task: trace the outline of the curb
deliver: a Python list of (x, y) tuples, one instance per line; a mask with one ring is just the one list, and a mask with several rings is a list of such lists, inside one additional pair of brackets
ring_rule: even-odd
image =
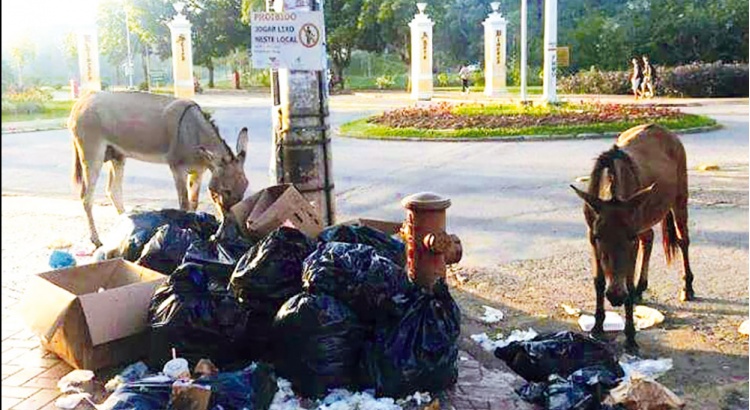
[(59, 126), (52, 126), (36, 128), (29, 128), (7, 129), (3, 129), (0, 134), (10, 134), (25, 133), (45, 131), (60, 130), (67, 129), (66, 125), (61, 125)]
[[(580, 140), (600, 139), (617, 137), (621, 132), (606, 132), (602, 133), (595, 133), (540, 135), (523, 135), (502, 137), (498, 136), (490, 137), (464, 138), (466, 137), (455, 138), (439, 137), (435, 138), (421, 137), (369, 137), (338, 134), (338, 136), (346, 138), (369, 140), (398, 141), (442, 142), (516, 142), (539, 141)], [(714, 125), (689, 128), (678, 130), (672, 130), (677, 134), (690, 134), (706, 132), (717, 130), (724, 127), (718, 123)]]

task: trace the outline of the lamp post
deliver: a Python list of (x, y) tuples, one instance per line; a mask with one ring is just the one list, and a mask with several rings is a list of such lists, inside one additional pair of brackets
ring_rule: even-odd
[(127, 67), (126, 67), (128, 78), (129, 85), (128, 89), (131, 90), (134, 88), (133, 81), (133, 65), (131, 48), (130, 35), (128, 20), (128, 11), (127, 6), (124, 8), (125, 14), (125, 19), (127, 50)]

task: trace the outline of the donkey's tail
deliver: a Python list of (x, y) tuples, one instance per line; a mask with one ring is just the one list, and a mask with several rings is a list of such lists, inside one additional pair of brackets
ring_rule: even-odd
[(669, 265), (671, 265), (677, 250), (678, 245), (677, 240), (677, 235), (674, 216), (670, 210), (662, 222), (662, 240), (667, 263)]
[(85, 188), (84, 190), (83, 173), (82, 166), (78, 149), (76, 142), (72, 138), (71, 143), (72, 141), (73, 157), (72, 176), (71, 180), (75, 188), (79, 189), (81, 199), (83, 199)]

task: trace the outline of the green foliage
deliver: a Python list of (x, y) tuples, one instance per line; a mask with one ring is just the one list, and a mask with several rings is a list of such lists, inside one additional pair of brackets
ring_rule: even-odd
[(449, 86), (450, 82), (449, 74), (445, 73), (441, 73), (436, 76), (437, 85), (440, 87), (445, 87)]
[(10, 90), (2, 94), (2, 114), (18, 114), (25, 113), (27, 114), (43, 112), (46, 104), (52, 101), (52, 94), (47, 90), (37, 87), (31, 87), (21, 90)]
[(245, 86), (256, 87), (270, 87), (270, 73), (268, 69), (257, 69), (242, 73), (242, 82)]
[(376, 78), (375, 82), (378, 89), (390, 89), (394, 87), (395, 85), (395, 81), (393, 76), (391, 75), (383, 75)]
[(578, 94), (631, 94), (630, 73), (626, 71), (602, 71), (592, 67), (588, 70), (580, 71), (574, 75), (563, 77), (557, 79), (557, 85), (559, 92), (563, 93)]

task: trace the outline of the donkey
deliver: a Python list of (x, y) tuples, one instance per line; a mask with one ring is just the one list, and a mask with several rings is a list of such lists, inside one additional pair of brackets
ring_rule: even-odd
[(221, 137), (215, 125), (194, 101), (138, 92), (94, 92), (82, 96), (73, 107), (67, 124), (73, 135), (73, 181), (80, 189), (80, 194), (87, 217), (92, 243), (98, 247), (102, 245), (96, 230), (92, 214), (92, 203), (98, 177), (104, 162), (109, 164), (107, 195), (119, 214), (123, 214), (122, 192), (123, 172), (126, 157), (149, 162), (168, 164), (172, 172), (178, 195), (180, 209), (193, 211), (197, 208), (202, 176), (207, 168), (211, 173), (209, 189), (212, 201), (222, 217), (230, 207), (241, 200), (248, 185), (244, 170), (248, 137), (246, 127), (239, 132), (235, 155)]
[[(587, 193), (571, 186), (576, 193), (585, 203), (583, 210), (588, 229), (588, 239), (593, 252), (592, 260), (596, 295), (595, 325), (591, 332), (599, 337), (603, 332), (605, 288), (607, 300), (614, 306), (626, 305), (626, 351), (637, 351), (633, 318), (633, 305), (640, 300), (648, 285), (648, 267), (653, 241), (653, 226), (661, 222), (663, 241), (667, 262), (671, 264), (678, 246), (681, 250), (684, 269), (683, 275), (684, 285), (680, 293), (680, 301), (694, 300), (693, 277), (689, 264), (688, 251), (689, 242), (687, 205), (688, 199), (688, 185), (685, 150), (677, 135), (658, 125), (646, 124), (629, 129), (622, 133), (613, 147), (599, 156), (592, 172)], [(640, 269), (637, 284), (635, 280), (636, 262), (640, 252)]]

